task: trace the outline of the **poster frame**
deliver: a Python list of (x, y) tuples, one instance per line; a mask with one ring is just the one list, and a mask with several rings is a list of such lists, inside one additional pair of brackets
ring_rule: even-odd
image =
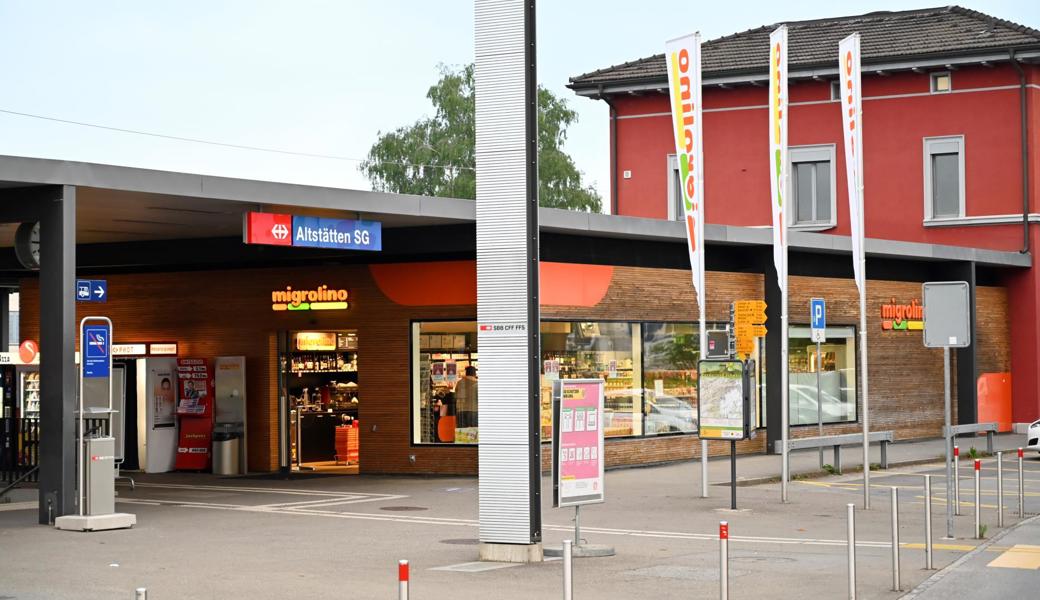
[[(605, 465), (604, 448), (604, 415), (605, 381), (601, 379), (559, 379), (553, 381), (552, 400), (552, 467), (553, 507), (557, 508), (601, 503), (605, 502), (604, 470)], [(582, 496), (583, 500), (574, 500), (564, 497), (561, 485), (560, 449), (563, 435), (561, 420), (564, 389), (571, 385), (589, 385), (593, 384), (598, 387), (597, 398), (597, 423), (599, 423), (597, 439), (598, 451), (598, 492), (590, 499), (588, 494)]]

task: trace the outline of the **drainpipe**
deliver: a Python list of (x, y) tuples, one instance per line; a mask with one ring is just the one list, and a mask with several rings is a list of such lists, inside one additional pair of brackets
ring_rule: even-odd
[(617, 153), (617, 111), (613, 100), (608, 96), (604, 96), (602, 92), (604, 86), (600, 85), (599, 90), (599, 97), (608, 105), (609, 109), (611, 146), (610, 151), (611, 174), (612, 180), (611, 186), (610, 209), (610, 214), (614, 215), (618, 215), (618, 176)]
[(1021, 143), (1022, 193), (1022, 201), (1023, 245), (1021, 253), (1028, 253), (1030, 249), (1029, 226), (1029, 174), (1028, 151), (1028, 136), (1027, 89), (1026, 76), (1020, 64), (1016, 58), (1014, 49), (1009, 49), (1010, 62), (1018, 74), (1020, 85), (1019, 93), (1020, 100)]

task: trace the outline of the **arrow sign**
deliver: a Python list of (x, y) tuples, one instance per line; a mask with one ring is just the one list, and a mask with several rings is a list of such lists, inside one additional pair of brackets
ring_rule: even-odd
[(99, 302), (105, 302), (107, 299), (107, 280), (92, 280), (91, 290), (92, 292), (92, 301)]

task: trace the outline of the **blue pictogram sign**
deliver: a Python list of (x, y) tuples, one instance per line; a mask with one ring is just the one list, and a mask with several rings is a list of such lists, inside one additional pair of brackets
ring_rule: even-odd
[(90, 378), (108, 377), (110, 371), (111, 355), (110, 351), (111, 347), (110, 328), (106, 325), (84, 326), (83, 340), (81, 341), (82, 353), (83, 377)]

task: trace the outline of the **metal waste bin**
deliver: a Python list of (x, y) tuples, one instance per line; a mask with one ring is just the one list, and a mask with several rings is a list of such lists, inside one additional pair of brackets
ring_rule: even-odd
[(215, 432), (213, 440), (213, 473), (220, 475), (234, 475), (239, 474), (240, 463), (241, 439), (240, 434), (232, 432)]

